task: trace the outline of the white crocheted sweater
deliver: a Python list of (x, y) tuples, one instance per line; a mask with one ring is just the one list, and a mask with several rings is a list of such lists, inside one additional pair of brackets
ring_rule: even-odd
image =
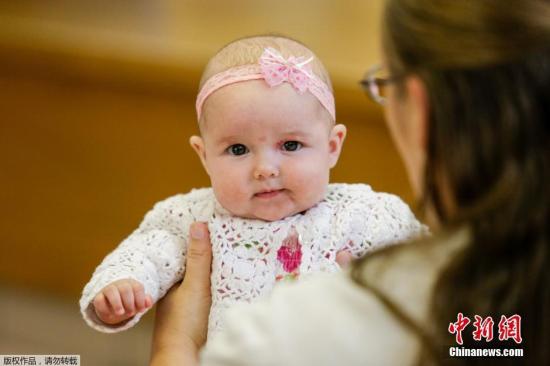
[(130, 278), (142, 283), (155, 302), (165, 294), (184, 274), (189, 225), (195, 221), (208, 221), (213, 253), (211, 282), (212, 290), (212, 304), (209, 323), (209, 336), (222, 327), (225, 310), (236, 302), (250, 302), (269, 294), (279, 280), (303, 278), (316, 272), (333, 272), (339, 269), (335, 259), (336, 253), (345, 248), (358, 258), (373, 248), (413, 238), (426, 232), (426, 227), (418, 222), (406, 204), (395, 195), (375, 192), (366, 184), (330, 184), (324, 199), (312, 208), (302, 213), (273, 222), (234, 217), (218, 203), (211, 188), (193, 190), (187, 194), (176, 195), (158, 203), (146, 215), (139, 227), (103, 260), (84, 289), (80, 302), (81, 311), (85, 320), (91, 327), (104, 332), (115, 332), (127, 329), (137, 323), (142, 314), (138, 314), (122, 325), (112, 326), (102, 323), (97, 317), (91, 304), (94, 298), (105, 286), (119, 279)]

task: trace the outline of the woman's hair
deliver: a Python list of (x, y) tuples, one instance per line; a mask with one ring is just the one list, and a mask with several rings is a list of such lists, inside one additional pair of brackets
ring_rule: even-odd
[[(386, 60), (392, 74), (415, 74), (425, 83), (429, 99), (429, 112), (423, 207), (433, 207), (444, 228), (467, 224), (471, 229), (471, 242), (444, 270), (437, 281), (430, 306), (434, 325), (409, 325), (420, 337), (424, 346), (421, 362), (451, 363), (550, 364), (550, 242), (549, 238), (550, 148), (548, 137), (550, 126), (550, 2), (542, 0), (388, 0), (383, 23), (383, 37)], [(464, 348), (524, 348), (524, 358), (477, 358), (449, 359), (449, 345), (457, 345), (447, 329), (450, 322), (456, 322), (458, 312), (470, 318), (492, 316), (497, 331), (501, 315), (521, 315), (523, 343), (519, 345), (498, 340), (498, 332), (491, 343), (475, 342), (469, 330), (464, 337)], [(442, 185), (448, 186), (452, 199), (453, 209), (442, 206), (441, 189)], [(402, 320), (408, 318), (395, 306), (389, 309)], [(356, 269), (368, 262), (368, 258), (356, 264)]]

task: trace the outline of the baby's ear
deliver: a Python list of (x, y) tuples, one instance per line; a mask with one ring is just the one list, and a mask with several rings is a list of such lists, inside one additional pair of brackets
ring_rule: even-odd
[(209, 174), (206, 162), (205, 148), (203, 139), (199, 136), (193, 135), (195, 136), (191, 136), (189, 142), (194, 151), (195, 151), (200, 159), (203, 166), (208, 175)]
[(334, 167), (338, 161), (347, 132), (346, 126), (342, 124), (336, 124), (332, 129), (330, 133), (329, 140), (329, 150), (330, 168)]

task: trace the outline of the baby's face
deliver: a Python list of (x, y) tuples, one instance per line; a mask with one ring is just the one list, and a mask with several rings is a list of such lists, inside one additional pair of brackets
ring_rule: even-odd
[(333, 126), (327, 113), (314, 96), (309, 93), (299, 94), (287, 83), (271, 88), (262, 80), (237, 83), (227, 86), (213, 93), (203, 106), (204, 116), (201, 138), (194, 136), (191, 141), (210, 177), (215, 196), (222, 206), (236, 216), (273, 221), (307, 210), (323, 198), (329, 179), (329, 171), (337, 162), (346, 131), (343, 125)]

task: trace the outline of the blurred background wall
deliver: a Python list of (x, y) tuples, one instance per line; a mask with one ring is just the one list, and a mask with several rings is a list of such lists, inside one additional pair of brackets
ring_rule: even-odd
[(35, 354), (65, 353), (82, 354), (82, 365), (138, 365), (147, 363), (152, 316), (133, 330), (112, 337), (88, 330), (79, 319), (77, 302), (82, 288), (101, 259), (137, 226), (145, 212), (157, 201), (170, 195), (208, 184), (208, 179), (187, 143), (189, 135), (197, 132), (194, 110), (194, 99), (202, 68), (217, 49), (235, 38), (269, 32), (281, 33), (296, 38), (309, 45), (325, 63), (333, 78), (338, 120), (348, 126), (349, 133), (341, 160), (331, 176), (334, 182), (368, 182), (376, 189), (398, 194), (410, 203), (410, 193), (401, 163), (392, 145), (382, 119), (382, 109), (369, 101), (356, 84), (370, 64), (380, 61), (378, 28), (382, 0), (356, 1), (348, 0), (256, 1), (248, 0), (110, 0), (20, 0), (0, 2), (0, 196), (2, 213), (0, 224), (0, 354), (20, 353)]

